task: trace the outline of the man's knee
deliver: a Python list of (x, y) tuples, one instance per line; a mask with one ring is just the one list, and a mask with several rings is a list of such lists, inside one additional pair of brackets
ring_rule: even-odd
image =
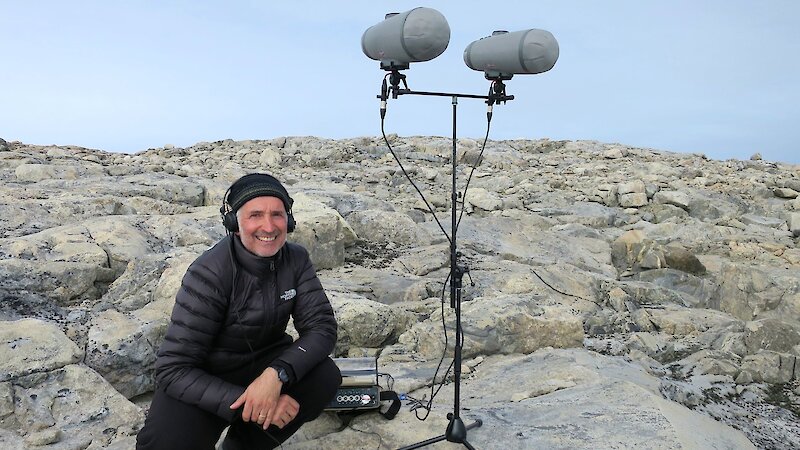
[(342, 379), (340, 370), (333, 360), (327, 357), (323, 362), (318, 365), (319, 371), (319, 376), (324, 382), (325, 386), (330, 393), (330, 397), (332, 398), (336, 390), (341, 384)]
[(303, 420), (312, 420), (318, 416), (334, 396), (341, 383), (341, 375), (340, 371), (336, 365), (330, 358), (326, 358), (301, 379), (291, 386), (287, 393), (300, 403), (300, 414)]
[(162, 391), (156, 391), (150, 410), (144, 426), (137, 436), (136, 450), (145, 450), (207, 449), (212, 450), (227, 423), (221, 418), (168, 396)]
[(332, 359), (326, 358), (323, 362), (318, 365), (315, 372), (314, 381), (319, 387), (319, 391), (318, 396), (323, 400), (326, 405), (334, 397), (337, 390), (341, 383), (342, 379), (340, 370)]

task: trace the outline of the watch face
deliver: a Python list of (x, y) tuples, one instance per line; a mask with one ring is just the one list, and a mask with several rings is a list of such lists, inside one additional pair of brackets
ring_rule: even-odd
[(285, 370), (286, 369), (281, 368), (278, 372), (278, 378), (284, 383), (288, 382), (288, 375)]

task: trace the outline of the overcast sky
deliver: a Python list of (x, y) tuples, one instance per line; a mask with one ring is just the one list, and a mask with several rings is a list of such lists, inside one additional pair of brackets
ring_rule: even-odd
[[(439, 10), (447, 19), (452, 33), (447, 51), (432, 61), (413, 64), (406, 72), (411, 90), (486, 94), (489, 82), (463, 64), (463, 50), (471, 42), (499, 29), (513, 31), (539, 27), (553, 33), (560, 45), (560, 57), (552, 71), (537, 75), (517, 75), (507, 83), (507, 91), (517, 99), (495, 108), (490, 139), (585, 139), (672, 151), (702, 153), (714, 159), (747, 159), (758, 152), (767, 160), (800, 163), (800, 2), (794, 0), (550, 1), (299, 1), (28, 1), (0, 0), (0, 137), (32, 144), (76, 145), (118, 152), (136, 152), (169, 144), (185, 147), (201, 141), (256, 139), (301, 135), (340, 138), (380, 135), (377, 95), (384, 72), (361, 52), (360, 35), (390, 12), (402, 12), (421, 5)], [(451, 99), (403, 96), (390, 101), (385, 130), (396, 134), (451, 136)], [(485, 105), (479, 100), (462, 100), (458, 107), (458, 136), (480, 138), (485, 134)]]

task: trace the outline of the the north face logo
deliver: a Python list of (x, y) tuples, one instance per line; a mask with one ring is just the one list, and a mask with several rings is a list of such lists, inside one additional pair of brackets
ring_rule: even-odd
[(285, 291), (280, 297), (284, 302), (293, 299), (296, 295), (296, 291), (295, 289), (292, 289)]

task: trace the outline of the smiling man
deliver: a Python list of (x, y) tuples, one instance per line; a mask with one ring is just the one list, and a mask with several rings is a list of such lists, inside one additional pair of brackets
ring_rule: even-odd
[(275, 255), (286, 242), (288, 215), (280, 198), (263, 196), (254, 198), (245, 203), (236, 213), (239, 224), (239, 236), (244, 247), (252, 253), (262, 257), (270, 257)]
[[(221, 212), (227, 236), (192, 263), (183, 279), (165, 338), (159, 349), (155, 375), (157, 387), (145, 424), (137, 438), (137, 449), (213, 449), (225, 427), (230, 425), (222, 449), (273, 449), (294, 433), (304, 423), (317, 417), (335, 394), (341, 380), (339, 370), (328, 356), (336, 343), (337, 327), (331, 306), (304, 247), (285, 241), (296, 225), (291, 210), (293, 201), (281, 183), (268, 174), (249, 174), (234, 182), (226, 193)], [(290, 316), (299, 335), (295, 341), (285, 332)]]

